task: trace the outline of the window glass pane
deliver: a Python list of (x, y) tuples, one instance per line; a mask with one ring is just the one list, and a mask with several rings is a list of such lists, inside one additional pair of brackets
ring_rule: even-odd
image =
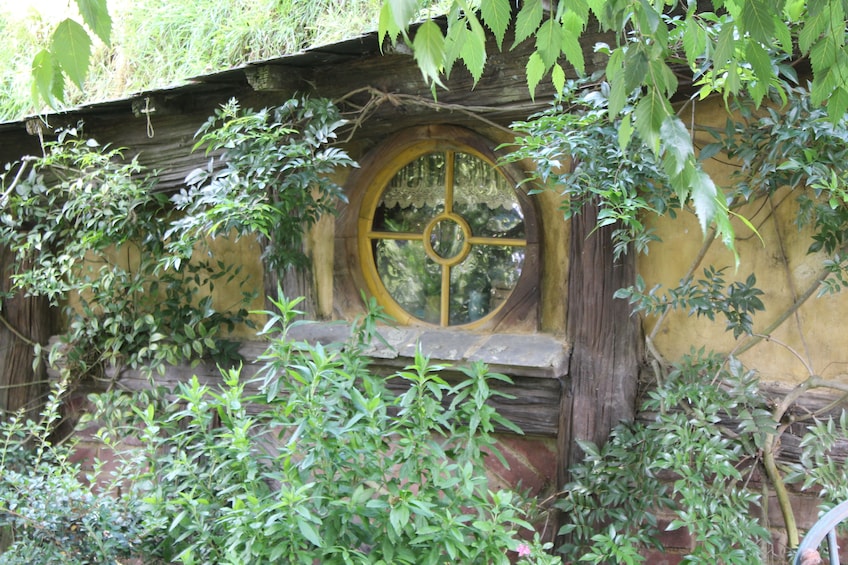
[(445, 153), (430, 153), (419, 158), (402, 168), (392, 179), (384, 191), (375, 213), (373, 227), (373, 231), (384, 231), (410, 233), (422, 233), (425, 225), (435, 216), (445, 210)]
[(467, 259), (451, 269), (449, 312), (449, 324), (456, 325), (469, 323), (485, 316), (496, 309), (507, 297), (518, 281), (524, 261), (524, 247), (487, 245), (474, 245)]
[(435, 224), (429, 235), (429, 242), (432, 249), (438, 256), (444, 259), (451, 259), (459, 255), (462, 250), (465, 239), (462, 229), (459, 224), (450, 219), (442, 219)]
[(454, 210), (468, 222), (473, 236), (484, 237), (495, 237), (523, 239), (525, 235), (523, 214), (513, 188), (503, 175), (486, 162), (469, 154), (457, 153), (455, 157)]
[(387, 292), (406, 312), (428, 323), (440, 324), (441, 267), (426, 256), (422, 241), (402, 240), (376, 240), (374, 247), (375, 261), (378, 273)]

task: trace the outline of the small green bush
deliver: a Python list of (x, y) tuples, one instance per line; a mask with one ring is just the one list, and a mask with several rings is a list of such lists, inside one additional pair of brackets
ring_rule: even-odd
[(70, 461), (74, 443), (52, 441), (51, 436), (59, 416), (61, 386), (51, 397), (39, 421), (23, 421), (15, 417), (0, 423), (0, 526), (10, 544), (0, 555), (0, 563), (12, 565), (54, 564), (58, 565), (111, 564), (131, 555), (140, 542), (140, 521), (136, 502), (130, 498), (117, 498), (108, 493), (113, 489), (94, 490), (81, 476), (81, 468)]
[[(733, 359), (725, 365), (723, 357), (701, 350), (693, 352), (676, 364), (664, 383), (648, 393), (641, 413), (654, 415), (653, 421), (622, 424), (614, 429), (609, 441), (601, 448), (585, 441), (580, 444), (587, 457), (571, 470), (572, 482), (565, 486), (563, 497), (554, 504), (569, 517), (559, 533), (570, 538), (559, 550), (569, 555), (581, 555), (580, 562), (636, 564), (646, 561), (639, 550), (649, 546), (661, 549), (659, 515), (671, 518), (665, 529), (688, 531), (694, 544), (681, 563), (696, 564), (758, 565), (765, 562), (763, 549), (770, 536), (759, 520), (761, 493), (749, 487), (752, 465), (766, 435), (776, 428), (759, 390), (757, 377)], [(738, 422), (736, 430), (726, 430), (721, 424), (733, 415)]]
[(492, 396), (491, 381), (507, 379), (477, 364), (462, 370), (466, 378), (452, 386), (440, 376), (441, 369), (419, 354), (412, 365), (392, 377), (404, 380), (409, 389), (396, 397), (387, 389), (384, 378), (373, 375), (362, 352), (374, 337), (376, 314), (362, 320), (348, 343), (328, 346), (293, 343), (286, 335), (298, 314), (295, 301), (279, 300), (264, 330), (270, 345), (261, 359), (263, 368), (254, 380), (243, 380), (240, 369), (223, 370), (223, 387), (214, 390), (195, 379), (179, 385), (170, 398), (140, 403), (126, 396), (105, 396), (93, 399), (100, 407), (111, 409), (113, 417), (106, 419), (100, 436), (115, 447), (133, 430), (140, 441), (140, 451), (125, 450), (123, 474), (135, 484), (130, 496), (137, 502), (143, 532), (141, 550), (146, 557), (185, 563), (312, 563), (410, 564), (465, 563), (506, 564), (519, 555), (524, 563), (558, 563), (560, 559), (546, 554), (540, 542), (521, 542), (519, 531), (533, 531), (525, 516), (523, 499), (511, 491), (491, 489), (486, 476), (487, 457), (500, 457), (492, 434), (496, 423), (509, 426), (486, 402)]

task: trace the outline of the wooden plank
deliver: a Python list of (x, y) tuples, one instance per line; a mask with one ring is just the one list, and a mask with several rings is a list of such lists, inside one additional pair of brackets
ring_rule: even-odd
[[(513, 382), (490, 381), (493, 390), (506, 396), (492, 398), (491, 405), (528, 435), (555, 437), (558, 428), (560, 400), (567, 360), (567, 346), (555, 337), (538, 334), (482, 334), (430, 328), (381, 328), (380, 332), (388, 344), (376, 340), (364, 353), (372, 360), (369, 366), (373, 374), (385, 377), (390, 390), (400, 395), (409, 388), (405, 381), (396, 376), (399, 371), (412, 364), (416, 349), (420, 347), (433, 364), (457, 366), (477, 361), (486, 362), (491, 371), (508, 375)], [(346, 341), (351, 332), (349, 324), (341, 322), (317, 322), (293, 327), (288, 334), (290, 339), (334, 347)], [(155, 384), (172, 388), (196, 375), (202, 384), (218, 387), (222, 381), (217, 365), (211, 361), (192, 366), (185, 364), (169, 366), (163, 376), (154, 375)], [(267, 346), (264, 342), (252, 341), (242, 345), (240, 352), (244, 359), (242, 377), (252, 380), (261, 364), (258, 360)], [(117, 382), (119, 387), (128, 390), (141, 390), (151, 385), (149, 379), (138, 371), (126, 370)], [(465, 375), (454, 369), (446, 369), (440, 375), (451, 383), (459, 382)], [(250, 393), (258, 392), (258, 384), (254, 382), (247, 387)]]

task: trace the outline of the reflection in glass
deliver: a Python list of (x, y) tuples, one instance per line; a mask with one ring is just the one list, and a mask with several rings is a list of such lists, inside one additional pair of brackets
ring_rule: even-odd
[(513, 208), (507, 209), (502, 207), (492, 208), (484, 204), (477, 204), (471, 205), (458, 203), (454, 204), (454, 212), (466, 220), (473, 236), (480, 237), (490, 237), (520, 239), (525, 239), (525, 235), (523, 215), (517, 201)]
[(483, 237), (525, 238), (523, 214), (513, 188), (503, 175), (485, 161), (468, 154), (457, 153), (455, 157), (454, 210), (467, 221), (474, 236)]
[(407, 312), (428, 323), (439, 324), (440, 320), (441, 271), (438, 264), (425, 256), (423, 241), (401, 240), (376, 240), (374, 247), (374, 253), (378, 274), (389, 295)]
[(437, 222), (430, 233), (430, 244), (434, 252), (440, 257), (444, 259), (450, 259), (456, 257), (462, 251), (465, 238), (462, 230), (459, 224), (450, 219), (444, 219)]
[[(386, 291), (405, 312), (425, 322), (437, 325), (443, 323), (442, 308), (448, 325), (464, 325), (483, 318), (495, 311), (506, 299), (517, 283), (524, 264), (525, 248), (508, 241), (501, 243), (492, 240), (526, 240), (524, 216), (514, 188), (500, 172), (484, 160), (467, 153), (440, 152), (423, 155), (402, 168), (392, 177), (374, 211), (372, 226), (373, 252), (378, 275)], [(420, 238), (428, 225), (445, 212), (460, 216), (468, 225), (465, 232), (458, 221), (444, 218), (435, 223), (426, 242)], [(445, 260), (455, 259), (459, 264), (440, 265), (426, 255), (425, 246), (432, 247), (428, 251)], [(384, 239), (379, 232), (416, 235), (407, 239)], [(442, 274), (449, 275), (449, 295), (442, 296)], [(453, 159), (453, 176), (447, 176), (449, 159)], [(451, 194), (453, 200), (446, 203), (446, 197)], [(467, 250), (468, 256), (458, 256)], [(488, 238), (482, 242), (474, 238)]]
[(517, 283), (524, 261), (525, 251), (524, 247), (489, 245), (475, 245), (466, 259), (458, 265), (452, 268), (450, 277), (449, 324), (456, 325), (470, 323), (487, 315), (497, 309), (505, 300)]
[(431, 153), (420, 157), (397, 172), (386, 188), (377, 207), (373, 227), (374, 231), (387, 231), (409, 233), (422, 233), (425, 226), (432, 218), (445, 210), (446, 159), (444, 153)]
[(397, 206), (389, 208), (381, 204), (376, 210), (373, 225), (373, 231), (379, 231), (421, 234), (426, 226), (433, 218), (444, 211), (444, 204), (437, 207), (429, 206), (401, 208)]

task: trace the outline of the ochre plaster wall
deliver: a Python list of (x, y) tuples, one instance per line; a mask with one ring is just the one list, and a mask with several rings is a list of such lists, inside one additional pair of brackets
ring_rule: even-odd
[[(638, 269), (648, 288), (660, 283), (666, 288), (676, 286), (693, 266), (695, 279), (703, 278), (703, 269), (708, 266), (727, 267), (726, 282), (746, 279), (751, 272), (756, 275), (758, 288), (764, 291), (762, 299), (766, 309), (754, 315), (754, 332), (763, 334), (822, 275), (822, 254), (808, 254), (807, 249), (812, 242), (809, 231), (800, 232), (796, 225), (797, 193), (784, 189), (768, 200), (760, 200), (743, 206), (738, 212), (753, 224), (759, 235), (753, 233), (740, 219), (733, 220), (740, 263), (735, 269), (733, 254), (718, 240), (709, 240), (703, 233), (695, 216), (690, 213), (680, 214), (676, 220), (664, 218), (652, 223), (663, 242), (652, 245), (649, 255), (638, 258)], [(765, 382), (797, 383), (808, 376), (810, 371), (827, 378), (847, 379), (848, 353), (842, 326), (848, 315), (848, 297), (844, 293), (817, 298), (816, 293), (769, 335), (774, 339), (761, 341), (739, 356), (745, 365), (758, 371)], [(738, 341), (725, 328), (725, 318), (719, 313), (714, 322), (704, 317), (690, 317), (687, 311), (675, 311), (670, 314), (657, 331), (654, 341), (657, 349), (667, 360), (672, 361), (700, 346), (722, 352), (738, 350), (750, 341), (743, 336)], [(723, 126), (725, 118), (720, 100), (698, 103), (695, 116), (697, 126)], [(729, 185), (732, 174), (739, 169), (720, 154), (704, 164), (721, 188)], [(713, 140), (710, 135), (696, 127), (695, 146), (702, 147)], [(650, 336), (657, 320), (651, 317), (644, 324), (645, 334)], [(704, 245), (709, 247), (699, 264), (693, 263)]]
[[(242, 268), (239, 276), (228, 282), (227, 277), (214, 281), (214, 287), (211, 291), (207, 288), (198, 293), (200, 297), (211, 295), (213, 299), (213, 307), (219, 311), (243, 308), (253, 311), (264, 311), (263, 273), (260, 245), (255, 237), (248, 236), (237, 239), (233, 237), (220, 237), (208, 240), (208, 249), (199, 249), (195, 251), (198, 255), (209, 252), (214, 261), (221, 261), (226, 265), (232, 265)], [(115, 264), (133, 270), (138, 264), (139, 259), (137, 249), (131, 246), (125, 246), (119, 249), (113, 249), (106, 252), (107, 258)], [(250, 339), (254, 337), (256, 330), (241, 324), (235, 327), (231, 333), (225, 328), (220, 328), (224, 335), (236, 339)], [(260, 330), (266, 317), (260, 314), (251, 314), (250, 319)], [(256, 292), (256, 297), (247, 305), (241, 304), (243, 292)], [(79, 296), (71, 295), (68, 301), (69, 305), (76, 308), (79, 304)], [(89, 266), (94, 269), (99, 268), (99, 263), (93, 257)]]

